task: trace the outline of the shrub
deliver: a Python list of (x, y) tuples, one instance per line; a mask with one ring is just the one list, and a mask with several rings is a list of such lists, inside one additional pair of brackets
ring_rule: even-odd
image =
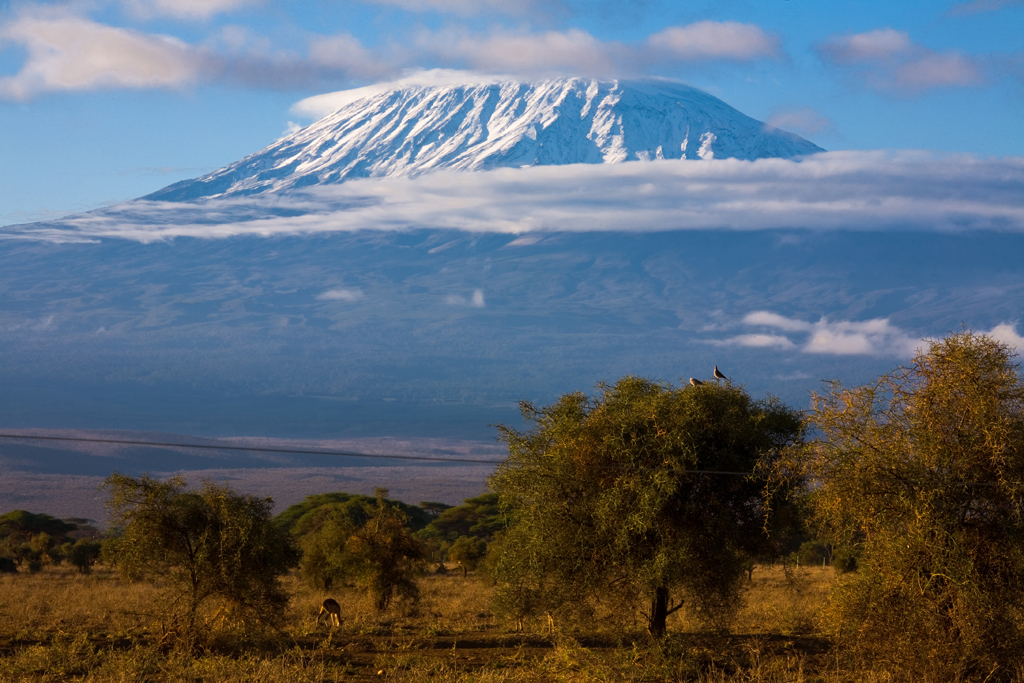
[(858, 568), (852, 579), (839, 582), (827, 616), (831, 632), (852, 655), (906, 675), (948, 680), (988, 675), (993, 681), (1024, 665), (1024, 633), (1019, 625), (1024, 609), (1024, 385), (1008, 347), (986, 336), (963, 332), (933, 343), (910, 363), (866, 386), (848, 389), (831, 382), (825, 395), (817, 395), (811, 422), (821, 435), (798, 452), (794, 465), (820, 482), (811, 507), (822, 534), (842, 549), (839, 569)]

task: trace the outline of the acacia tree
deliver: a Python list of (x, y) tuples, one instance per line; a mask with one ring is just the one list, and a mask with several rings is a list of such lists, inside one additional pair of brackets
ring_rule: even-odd
[[(421, 541), (414, 536), (408, 526), (409, 518), (394, 502), (387, 500), (388, 489), (376, 488), (374, 503), (360, 501), (361, 513), (353, 516), (353, 510), (337, 505), (323, 505), (314, 517), (307, 518), (303, 526), (305, 533), (300, 540), (304, 552), (301, 567), (303, 578), (316, 587), (325, 589), (342, 580), (352, 580), (369, 592), (378, 611), (386, 610), (396, 596), (418, 599), (419, 593), (415, 578), (422, 568), (425, 550)], [(354, 517), (362, 522), (353, 521)]]
[(695, 612), (711, 620), (726, 618), (737, 604), (747, 556), (771, 554), (778, 539), (765, 533), (781, 519), (786, 497), (782, 489), (767, 492), (763, 477), (752, 476), (757, 469), (769, 470), (784, 448), (800, 439), (800, 415), (775, 400), (753, 401), (743, 389), (730, 384), (678, 387), (627, 376), (613, 385), (600, 385), (597, 397), (573, 392), (540, 409), (525, 401), (520, 405), (524, 419), (532, 427), (524, 432), (500, 425), (500, 438), (508, 444), (509, 456), (490, 481), (511, 521), (494, 574), (499, 586), (499, 606), (519, 618), (536, 611), (583, 605), (587, 596), (613, 595), (630, 605), (649, 600), (648, 627), (654, 637), (664, 636), (667, 617), (684, 603), (671, 597), (687, 599)]
[(837, 586), (827, 615), (833, 635), (854, 654), (878, 665), (919, 677), (930, 672), (938, 679), (949, 680), (1003, 674), (1024, 662), (1021, 619), (1024, 614), (1024, 384), (1008, 347), (986, 336), (963, 332), (933, 343), (909, 364), (865, 386), (848, 389), (833, 381), (814, 401), (813, 425), (820, 435), (796, 453), (791, 463), (813, 478), (812, 510), (822, 536), (859, 552), (857, 572)]
[(138, 479), (115, 473), (104, 482), (110, 496), (108, 504), (114, 522), (124, 527), (123, 534), (116, 539), (112, 554), (121, 572), (130, 577), (151, 577), (164, 579), (169, 587), (168, 605), (170, 609), (183, 607), (186, 630), (190, 637), (196, 635), (196, 615), (202, 604), (212, 598), (219, 598), (230, 606), (266, 622), (280, 615), (288, 599), (278, 580), (298, 560), (287, 533), (271, 523), (272, 500), (236, 493), (229, 488), (206, 481), (200, 491), (188, 491), (182, 477), (175, 477), (163, 482), (144, 476)]

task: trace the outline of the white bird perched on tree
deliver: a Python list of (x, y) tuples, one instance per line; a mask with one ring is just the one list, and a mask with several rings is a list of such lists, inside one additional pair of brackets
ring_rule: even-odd
[(715, 365), (713, 374), (716, 379), (725, 380), (729, 380), (719, 369), (717, 365)]
[(689, 380), (690, 385), (695, 386), (699, 386), (703, 384), (703, 382), (694, 378), (690, 377)]

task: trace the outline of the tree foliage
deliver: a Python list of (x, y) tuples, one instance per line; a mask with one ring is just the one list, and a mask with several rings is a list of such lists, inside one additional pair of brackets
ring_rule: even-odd
[(583, 605), (587, 596), (612, 595), (632, 606), (649, 599), (648, 623), (652, 635), (664, 635), (665, 619), (673, 610), (669, 592), (684, 596), (693, 611), (711, 620), (725, 619), (737, 603), (747, 557), (773, 553), (779, 540), (765, 532), (783, 521), (785, 491), (766, 492), (763, 478), (751, 474), (760, 469), (767, 471), (783, 450), (801, 437), (801, 417), (775, 400), (753, 401), (744, 390), (726, 383), (681, 388), (628, 376), (613, 385), (600, 385), (598, 396), (568, 393), (552, 405), (538, 408), (527, 402), (520, 404), (524, 420), (532, 427), (524, 432), (500, 426), (501, 439), (508, 444), (509, 456), (490, 481), (511, 521), (496, 568), (500, 603), (513, 615)]
[(304, 516), (295, 528), (306, 532), (299, 538), (303, 551), (301, 570), (306, 581), (325, 590), (339, 581), (352, 581), (361, 586), (370, 594), (378, 611), (386, 610), (396, 596), (417, 599), (419, 593), (415, 578), (421, 570), (424, 553), (423, 544), (411, 533), (408, 517), (400, 507), (387, 499), (387, 489), (377, 489), (374, 500), (363, 496), (354, 500), (362, 508), (358, 515), (348, 504), (353, 501), (318, 506), (315, 515)]
[[(318, 529), (329, 510), (331, 515), (339, 511), (345, 515), (354, 526), (361, 527), (366, 523), (376, 503), (376, 497), (342, 492), (333, 492), (307, 496), (302, 502), (290, 506), (275, 518), (275, 523), (298, 538)], [(395, 500), (388, 499), (388, 505), (401, 511), (406, 517), (408, 527), (413, 531), (420, 531), (432, 521), (432, 513), (420, 507)]]
[(448, 551), (448, 558), (462, 566), (464, 576), (468, 570), (475, 570), (486, 557), (488, 548), (488, 544), (483, 538), (470, 536), (461, 536), (452, 543)]
[(189, 633), (195, 633), (197, 610), (209, 599), (218, 599), (233, 609), (267, 622), (279, 616), (287, 602), (287, 597), (278, 580), (298, 560), (288, 535), (271, 522), (272, 499), (238, 494), (229, 488), (207, 481), (200, 491), (188, 491), (183, 479), (176, 477), (163, 482), (144, 476), (138, 479), (115, 473), (108, 478), (105, 485), (110, 495), (109, 506), (114, 522), (125, 527), (112, 549), (118, 567), (126, 576), (162, 578), (170, 587), (169, 606), (183, 609)]
[(92, 572), (92, 567), (100, 557), (102, 545), (101, 542), (91, 540), (91, 539), (80, 538), (73, 544), (70, 543), (66, 544), (66, 548), (61, 551), (63, 555), (69, 562), (73, 566), (82, 574), (88, 574)]
[(1021, 620), (1024, 615), (1024, 385), (1009, 348), (987, 337), (964, 331), (933, 343), (908, 365), (865, 386), (848, 389), (835, 382), (814, 399), (812, 423), (820, 435), (796, 453), (792, 466), (814, 477), (813, 513), (823, 535), (857, 554), (857, 572), (838, 586), (828, 616), (833, 634), (854, 653), (874, 662), (906, 672), (932, 671), (934, 676), (948, 680), (973, 673), (982, 676), (1024, 664)]
[(417, 535), (426, 539), (434, 539), (451, 543), (464, 536), (478, 538), (488, 541), (498, 532), (505, 528), (505, 519), (499, 508), (499, 496), (495, 493), (487, 493), (476, 497), (465, 499), (462, 505), (446, 508)]
[(37, 534), (45, 533), (56, 539), (64, 539), (71, 532), (79, 528), (74, 524), (68, 523), (45, 514), (37, 514), (22, 510), (14, 510), (0, 516), (0, 538), (5, 538), (12, 535), (28, 538)]

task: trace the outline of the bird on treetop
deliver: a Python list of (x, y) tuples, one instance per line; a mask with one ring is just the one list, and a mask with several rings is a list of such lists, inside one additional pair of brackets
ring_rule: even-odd
[(721, 379), (728, 380), (728, 378), (719, 370), (717, 364), (714, 368), (714, 377), (717, 379)]
[(694, 378), (690, 377), (689, 380), (690, 385), (695, 386), (699, 386), (703, 384), (703, 382)]

